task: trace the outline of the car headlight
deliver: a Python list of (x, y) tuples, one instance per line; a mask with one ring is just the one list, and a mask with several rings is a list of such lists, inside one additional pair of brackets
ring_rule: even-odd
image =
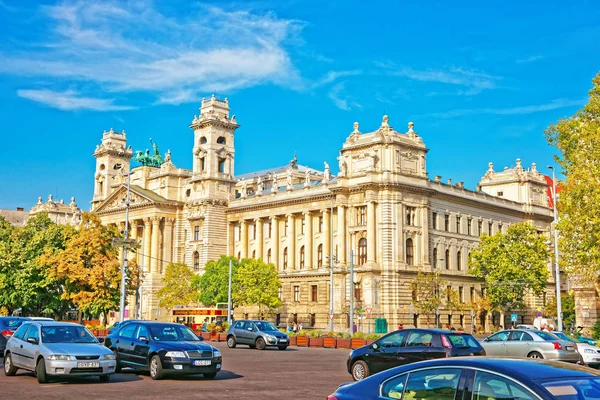
[(221, 357), (221, 354), (219, 350), (215, 349), (213, 352), (213, 357)]
[(53, 354), (49, 356), (48, 357), (49, 360), (58, 361), (68, 361), (72, 360), (72, 357), (68, 355), (59, 355)]
[(584, 348), (584, 353), (598, 354), (597, 353), (595, 350), (586, 348), (585, 350)]
[(103, 357), (103, 359), (108, 360), (114, 360), (116, 359), (116, 355), (114, 354), (105, 354)]
[(268, 334), (265, 335), (265, 336), (268, 340), (275, 341), (276, 339), (276, 337), (272, 335)]
[(165, 354), (166, 357), (177, 358), (187, 358), (187, 354), (185, 352), (179, 351), (170, 351)]

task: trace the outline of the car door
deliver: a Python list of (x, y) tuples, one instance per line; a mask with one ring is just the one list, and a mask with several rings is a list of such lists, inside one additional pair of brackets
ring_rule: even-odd
[(129, 364), (133, 362), (132, 358), (133, 344), (134, 335), (136, 331), (138, 325), (130, 323), (124, 326), (120, 329), (117, 337), (115, 343), (115, 347), (120, 362)]
[(236, 338), (237, 343), (242, 344), (247, 344), (246, 341), (246, 336), (245, 338), (246, 332), (245, 333), (246, 322), (244, 321), (237, 321), (235, 327), (234, 333)]
[(150, 346), (151, 337), (148, 329), (144, 324), (139, 324), (136, 331), (134, 336), (133, 343), (131, 351), (131, 362), (141, 366), (146, 366), (149, 362), (148, 357)]
[(506, 356), (507, 354), (506, 343), (509, 335), (507, 331), (501, 331), (483, 340), (481, 344), (484, 348), (487, 356)]
[(23, 323), (17, 330), (13, 335), (11, 339), (7, 343), (7, 348), (11, 353), (12, 357), (12, 361), (15, 366), (19, 366), (23, 367), (24, 363), (23, 359), (21, 355), (26, 334), (31, 325), (30, 323)]
[(31, 370), (35, 369), (35, 363), (40, 350), (39, 337), (40, 339), (39, 326), (35, 324), (32, 324), (27, 331), (24, 339), (21, 343), (20, 353), (21, 361), (24, 367)]
[(368, 362), (369, 370), (374, 373), (389, 369), (396, 366), (404, 364), (405, 362), (399, 354), (401, 350), (406, 337), (410, 331), (407, 330), (402, 330), (391, 333), (377, 341), (377, 345), (368, 356)]
[(526, 357), (532, 344), (533, 340), (532, 336), (526, 332), (518, 330), (514, 330), (509, 333), (508, 339), (506, 342), (506, 355), (512, 357)]
[(423, 330), (415, 330), (408, 335), (404, 345), (400, 350), (399, 354), (404, 362), (406, 364), (425, 360), (445, 357), (446, 353), (438, 344), (434, 345), (434, 334), (431, 332)]
[(399, 398), (403, 393), (404, 399), (435, 400), (454, 400), (459, 390), (459, 384), (464, 370), (461, 368), (440, 367), (410, 372), (405, 379), (406, 373), (385, 381), (380, 388), (381, 397), (388, 398)]
[(472, 387), (472, 400), (502, 399), (536, 400), (540, 398), (535, 395), (527, 388), (514, 381), (490, 372), (476, 371), (475, 374), (475, 378)]

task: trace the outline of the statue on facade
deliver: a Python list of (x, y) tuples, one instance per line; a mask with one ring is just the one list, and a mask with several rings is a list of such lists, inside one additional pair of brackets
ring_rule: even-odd
[(150, 154), (150, 150), (146, 149), (145, 153), (139, 150), (136, 150), (134, 160), (140, 163), (144, 166), (159, 167), (165, 162), (162, 157), (159, 151), (157, 144), (153, 142), (150, 138), (150, 142), (153, 148), (153, 155)]
[(331, 175), (330, 168), (327, 162), (324, 162), (324, 168), (323, 183), (327, 184), (330, 180), (331, 179)]
[(347, 173), (347, 166), (345, 160), (345, 158), (340, 154), (339, 158), (338, 156), (339, 166), (339, 171), (340, 169), (338, 176), (345, 177)]
[(278, 175), (274, 174), (272, 176), (272, 184), (271, 193), (275, 194), (276, 193), (279, 191), (279, 186), (277, 176)]
[(297, 169), (297, 160), (298, 162), (297, 156), (295, 151), (294, 153), (294, 157), (289, 163), (290, 167), (295, 169), (296, 167)]
[(286, 179), (287, 183), (287, 190), (292, 190), (293, 188), (293, 179), (292, 170), (288, 168), (287, 173)]
[(169, 148), (167, 152), (168, 153), (166, 153), (164, 162), (167, 163), (171, 163), (172, 161), (171, 156), (171, 152)]
[(311, 183), (310, 175), (311, 173), (309, 168), (307, 167), (306, 166), (305, 174), (305, 178), (304, 187), (310, 187)]
[(242, 178), (241, 183), (241, 191), (240, 191), (242, 199), (244, 197), (247, 197), (247, 184), (244, 178), (243, 180)]
[(257, 192), (255, 192), (259, 195), (263, 193), (264, 188), (264, 184), (261, 177), (259, 176), (258, 175), (257, 184)]

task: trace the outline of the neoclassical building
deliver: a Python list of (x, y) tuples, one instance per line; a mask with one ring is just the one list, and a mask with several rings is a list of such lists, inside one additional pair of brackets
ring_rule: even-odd
[[(410, 306), (412, 299), (410, 283), (419, 271), (438, 271), (442, 279), (459, 294), (460, 300), (466, 304), (481, 293), (481, 283), (466, 272), (469, 252), (477, 246), (481, 233), (493, 234), (516, 222), (529, 221), (541, 232), (549, 233), (553, 212), (547, 205), (547, 182), (534, 163), (526, 169), (518, 159), (515, 167), (496, 172), (490, 162), (475, 192), (465, 188), (462, 182), (442, 181), (440, 176), (429, 180), (426, 161), (428, 149), (411, 122), (406, 132), (395, 131), (385, 115), (378, 130), (362, 133), (357, 122), (338, 153), (339, 173), (334, 177), (327, 162), (320, 171), (299, 164), (295, 156), (287, 165), (235, 176), (235, 131), (239, 127), (235, 115), (231, 116), (228, 100), (220, 100), (214, 97), (202, 100), (200, 111), (189, 126), (193, 132), (192, 170), (175, 167), (168, 152), (161, 167), (130, 167), (132, 149), (127, 146), (125, 132), (105, 131), (101, 143), (93, 154), (96, 159), (95, 187), (92, 208), (108, 224), (116, 224), (125, 230), (125, 203), (127, 195), (127, 180), (122, 171), (131, 171), (129, 219), (130, 236), (141, 245), (134, 256), (146, 272), (143, 284), (142, 317), (167, 319), (166, 310), (158, 310), (155, 292), (160, 289), (165, 266), (171, 261), (184, 262), (200, 275), (207, 261), (223, 255), (258, 258), (277, 266), (283, 285), (280, 294), (283, 304), (275, 318), (277, 324), (297, 319), (305, 325), (325, 329), (329, 323), (329, 290), (333, 290), (335, 329), (346, 329), (350, 296), (354, 296), (355, 309), (371, 309), (373, 317), (386, 317), (390, 326), (424, 324), (426, 319)], [(469, 327), (473, 322), (469, 310), (457, 313), (442, 309), (440, 321)], [(518, 310), (521, 320), (529, 323), (538, 307), (543, 307), (546, 298), (535, 299), (530, 296), (527, 310)], [(242, 307), (235, 310), (236, 318), (253, 317), (255, 309)], [(330, 255), (333, 259), (333, 288), (330, 284)], [(354, 280), (350, 282), (350, 263), (354, 265)], [(549, 281), (548, 297), (553, 292)], [(358, 321), (364, 330), (366, 321)]]

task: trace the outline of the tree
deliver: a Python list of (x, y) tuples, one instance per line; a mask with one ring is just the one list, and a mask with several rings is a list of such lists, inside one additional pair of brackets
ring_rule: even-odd
[(277, 270), (274, 264), (267, 264), (260, 260), (246, 258), (241, 260), (240, 265), (236, 273), (234, 283), (234, 289), (232, 295), (235, 304), (242, 306), (247, 305), (257, 305), (259, 310), (259, 318), (263, 319), (272, 312), (273, 309), (281, 306), (281, 302), (279, 298), (278, 293), (281, 283)]
[(549, 276), (548, 268), (549, 254), (545, 237), (537, 232), (534, 226), (527, 223), (518, 223), (510, 226), (505, 234), (499, 231), (494, 236), (483, 235), (477, 248), (471, 252), (469, 260), (470, 274), (484, 280), (486, 284), (486, 297), (489, 301), (491, 306), (500, 310), (502, 322), (507, 310), (524, 307), (524, 299), (527, 291), (531, 291), (534, 295), (538, 296), (542, 294), (546, 286)]
[(239, 261), (234, 257), (222, 256), (216, 261), (211, 260), (206, 264), (203, 275), (195, 275), (192, 279), (191, 286), (199, 292), (198, 300), (205, 306), (213, 306), (217, 303), (227, 303), (228, 297), (229, 262), (232, 261), (232, 274), (234, 277), (239, 267)]
[(177, 305), (185, 306), (197, 300), (198, 292), (193, 288), (191, 284), (194, 273), (185, 263), (171, 263), (166, 266), (164, 278), (162, 279), (163, 287), (158, 291), (157, 296), (159, 300), (159, 306), (164, 307), (168, 310), (172, 310)]
[[(436, 317), (436, 308), (438, 311), (442, 304), (439, 292), (439, 288), (446, 285), (446, 281), (440, 279), (439, 270), (434, 271), (436, 272), (419, 272), (415, 278), (411, 281), (410, 286), (412, 293), (412, 302), (418, 314), (427, 316), (428, 322), (431, 326), (431, 316)], [(433, 324), (437, 324), (437, 321)]]
[(568, 274), (578, 276), (584, 281), (596, 283), (596, 290), (600, 289), (598, 282), (598, 274), (600, 270), (600, 202), (600, 72), (593, 80), (593, 87), (589, 92), (589, 101), (584, 107), (569, 118), (560, 119), (557, 124), (551, 124), (545, 133), (549, 143), (557, 148), (559, 153), (555, 158), (560, 166), (565, 177), (565, 181), (560, 183), (561, 190), (557, 205), (560, 216), (558, 227), (560, 234), (559, 246), (561, 253), (561, 265)]
[[(576, 315), (575, 310), (575, 298), (574, 293), (563, 293), (561, 296), (561, 307), (563, 314), (563, 325), (565, 328), (565, 330), (571, 325), (575, 323), (575, 319)], [(545, 314), (549, 316), (557, 317), (557, 310), (556, 297), (552, 297), (546, 306), (545, 310)]]

